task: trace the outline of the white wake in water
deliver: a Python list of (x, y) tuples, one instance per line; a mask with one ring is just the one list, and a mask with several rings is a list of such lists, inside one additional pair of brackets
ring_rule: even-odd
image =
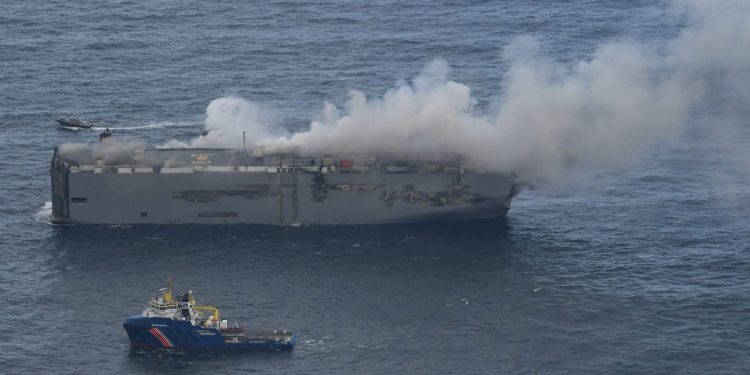
[(37, 222), (41, 222), (49, 224), (52, 224), (52, 202), (44, 202), (43, 206), (34, 214), (34, 217)]

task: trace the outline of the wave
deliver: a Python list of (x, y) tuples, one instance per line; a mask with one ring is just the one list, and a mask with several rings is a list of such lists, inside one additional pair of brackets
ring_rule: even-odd
[(49, 224), (52, 224), (52, 202), (44, 202), (42, 206), (34, 215), (34, 217), (37, 222), (41, 222)]
[(57, 128), (69, 131), (76, 131), (87, 130), (86, 128), (74, 127), (64, 126), (60, 126)]
[(149, 47), (149, 46), (146, 42), (138, 40), (126, 40), (124, 41), (115, 41), (97, 42), (88, 44), (83, 48), (93, 50), (100, 50), (123, 49), (141, 49)]

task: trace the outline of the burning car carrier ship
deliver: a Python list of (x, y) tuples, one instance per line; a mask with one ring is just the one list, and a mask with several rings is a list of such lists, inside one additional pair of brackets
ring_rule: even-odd
[(60, 223), (126, 224), (239, 224), (303, 225), (372, 224), (437, 221), (500, 217), (505, 215), (517, 190), (512, 174), (482, 173), (457, 157), (434, 161), (336, 155), (313, 157), (264, 152), (259, 147), (250, 151), (230, 149), (155, 149), (139, 147), (122, 147), (115, 153), (102, 148), (114, 146), (103, 144), (77, 147), (57, 147), (51, 162), (53, 221)]

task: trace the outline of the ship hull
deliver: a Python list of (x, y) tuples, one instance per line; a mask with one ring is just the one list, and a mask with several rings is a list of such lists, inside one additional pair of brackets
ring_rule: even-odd
[(217, 170), (190, 168), (169, 170), (165, 168), (119, 168), (113, 171), (72, 167), (53, 160), (52, 167), (53, 214), (55, 222), (101, 224), (230, 224), (319, 225), (412, 223), (500, 217), (505, 216), (516, 188), (510, 175), (485, 173), (390, 173), (375, 171), (356, 173), (328, 173), (297, 170), (287, 171), (277, 168), (247, 170), (241, 166)]
[(286, 340), (267, 338), (259, 338), (234, 342), (222, 335), (220, 331), (216, 329), (193, 326), (189, 321), (181, 321), (164, 318), (134, 316), (126, 320), (123, 325), (129, 337), (131, 346), (135, 348), (169, 349), (182, 350), (219, 351), (291, 351), (294, 347), (296, 339), (293, 335), (290, 340)]

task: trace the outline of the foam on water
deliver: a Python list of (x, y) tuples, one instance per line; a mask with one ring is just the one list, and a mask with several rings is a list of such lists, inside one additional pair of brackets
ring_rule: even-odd
[(52, 215), (52, 202), (44, 202), (42, 206), (34, 215), (34, 219), (38, 222), (43, 222), (49, 224), (53, 224), (51, 223)]

